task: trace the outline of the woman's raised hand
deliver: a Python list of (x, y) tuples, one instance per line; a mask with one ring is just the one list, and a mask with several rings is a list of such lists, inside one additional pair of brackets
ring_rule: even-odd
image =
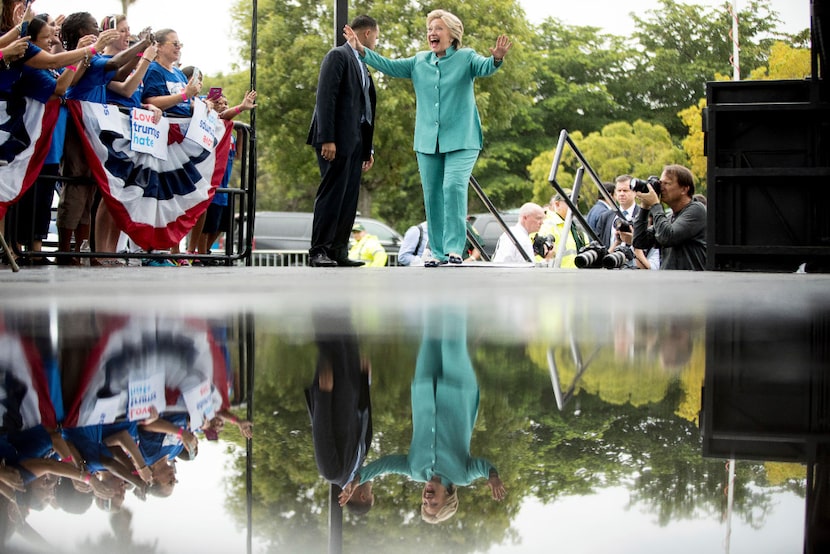
[(495, 48), (491, 48), (489, 49), (491, 53), (495, 59), (499, 60), (503, 59), (505, 55), (509, 50), (512, 46), (512, 43), (506, 35), (500, 35), (497, 39)]
[(364, 48), (358, 39), (357, 35), (354, 31), (349, 25), (345, 25), (343, 35), (346, 40), (361, 56), (364, 55)]

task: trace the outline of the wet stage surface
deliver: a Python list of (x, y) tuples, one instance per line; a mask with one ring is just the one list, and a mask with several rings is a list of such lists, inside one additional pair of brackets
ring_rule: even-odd
[[(827, 457), (830, 341), (830, 278), (822, 275), (572, 270), (467, 267), (350, 269), (275, 268), (45, 268), (0, 272), (0, 409), (5, 470), (0, 470), (0, 522), (6, 552), (481, 552), (781, 553), (827, 551), (830, 511)], [(331, 505), (329, 479), (349, 481), (361, 444), (369, 444), (359, 474), (370, 475), (374, 503), (364, 515)], [(457, 489), (457, 512), (433, 526), (422, 518), (423, 482), (436, 473)], [(107, 437), (124, 429), (153, 467), (150, 487), (130, 471), (143, 466)], [(112, 457), (126, 469), (130, 486), (104, 469), (91, 478), (106, 484), (91, 492), (82, 475)], [(142, 423), (154, 410), (172, 426), (166, 431)], [(493, 469), (507, 492), (501, 501), (493, 500)], [(73, 440), (79, 443), (71, 460), (56, 461)], [(198, 429), (196, 449), (179, 427)], [(244, 438), (245, 419), (253, 420), (253, 439)], [(25, 490), (11, 490), (16, 468)], [(215, 418), (224, 414), (228, 420), (217, 431)]]

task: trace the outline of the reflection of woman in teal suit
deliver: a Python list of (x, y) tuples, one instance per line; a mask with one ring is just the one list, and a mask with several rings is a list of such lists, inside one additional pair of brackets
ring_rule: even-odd
[[(359, 483), (364, 483), (379, 475), (395, 473), (409, 476), (413, 480), (425, 483), (422, 495), (422, 518), (431, 523), (443, 522), (454, 514), (458, 507), (457, 486), (467, 485), (480, 478), (487, 478), (495, 500), (501, 500), (506, 492), (495, 468), (487, 459), (472, 457), (470, 453), (470, 442), (479, 406), (479, 388), (466, 345), (466, 316), (459, 310), (445, 310), (428, 310), (426, 317), (424, 335), (417, 359), (415, 375), (411, 387), (413, 433), (409, 453), (385, 456), (365, 466), (359, 473)], [(356, 480), (351, 483), (341, 497), (342, 503), (357, 484)]]

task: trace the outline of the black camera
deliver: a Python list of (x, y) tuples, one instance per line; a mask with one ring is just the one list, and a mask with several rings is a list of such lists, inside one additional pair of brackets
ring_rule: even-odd
[(625, 244), (621, 244), (612, 252), (603, 258), (602, 262), (602, 266), (607, 269), (615, 269), (624, 267), (628, 262), (634, 259), (634, 253), (632, 247)]
[(579, 250), (574, 260), (574, 263), (577, 268), (597, 268), (602, 267), (602, 261), (607, 254), (606, 248), (600, 243), (593, 241)]
[(630, 188), (636, 192), (648, 193), (648, 184), (650, 184), (659, 198), (661, 193), (661, 182), (659, 177), (651, 175), (646, 181), (636, 178), (632, 178), (630, 181)]
[(628, 233), (632, 232), (632, 227), (628, 221), (620, 217), (616, 217), (613, 223), (614, 229), (619, 232), (624, 232)]
[(554, 237), (551, 235), (544, 235), (536, 234), (533, 240), (533, 252), (543, 258), (547, 255), (549, 251), (553, 249), (554, 243)]

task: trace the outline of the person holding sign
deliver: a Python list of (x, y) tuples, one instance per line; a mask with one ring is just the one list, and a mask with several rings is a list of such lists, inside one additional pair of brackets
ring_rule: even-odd
[[(162, 116), (162, 110), (150, 104), (142, 104), (141, 99), (144, 86), (143, 79), (150, 65), (157, 55), (155, 43), (151, 44), (137, 54), (138, 62), (130, 75), (123, 81), (109, 81), (106, 91), (106, 103), (128, 108), (137, 108), (152, 111), (152, 123), (157, 124)], [(105, 203), (101, 202), (96, 210), (95, 229), (95, 247), (98, 252), (116, 252), (121, 232)], [(117, 38), (104, 49), (104, 57), (112, 57), (130, 48), (130, 26), (124, 14), (105, 17), (101, 23), (101, 30), (106, 31), (114, 28), (119, 33)], [(123, 263), (123, 260), (103, 259), (101, 263)], [(148, 29), (144, 29), (140, 35), (152, 40)]]
[[(57, 218), (60, 251), (69, 251), (73, 232), (75, 235), (75, 246), (79, 251), (82, 242), (89, 237), (94, 195), (97, 189), (79, 136), (80, 130), (70, 121), (67, 127), (64, 157), (64, 177), (69, 178), (62, 187)], [(93, 49), (76, 70), (76, 79), (67, 91), (66, 99), (107, 104), (106, 88), (110, 81), (122, 81), (128, 77), (138, 62), (137, 54), (149, 46), (150, 38), (146, 37), (130, 48), (112, 57), (107, 57)], [(99, 36), (98, 24), (89, 12), (79, 12), (68, 15), (62, 26), (62, 35), (68, 47), (73, 48), (85, 35)], [(101, 37), (107, 39), (104, 48), (118, 36), (117, 30), (111, 29), (100, 33)], [(68, 259), (58, 258), (59, 263)]]

